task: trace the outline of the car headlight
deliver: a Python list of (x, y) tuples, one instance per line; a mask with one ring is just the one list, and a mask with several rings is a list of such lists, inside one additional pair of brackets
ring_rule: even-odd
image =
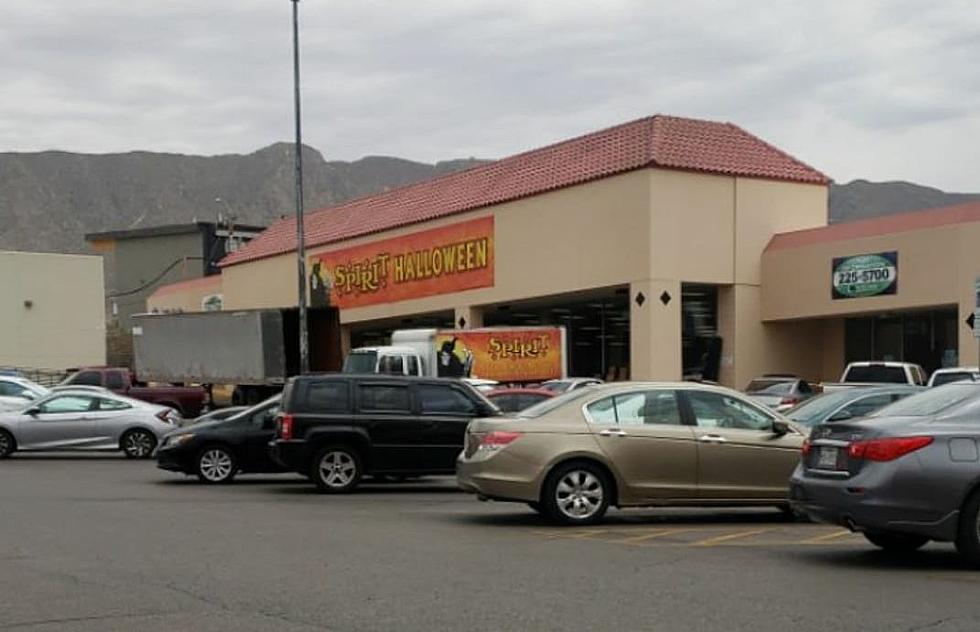
[(192, 433), (185, 433), (181, 434), (171, 435), (166, 438), (163, 446), (170, 447), (175, 447), (187, 442), (192, 439), (195, 435)]

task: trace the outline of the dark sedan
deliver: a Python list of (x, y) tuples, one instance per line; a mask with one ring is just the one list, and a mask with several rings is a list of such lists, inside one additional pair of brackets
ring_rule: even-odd
[(915, 394), (862, 419), (818, 425), (813, 429), (810, 440), (804, 444), (802, 461), (792, 476), (790, 493), (793, 509), (818, 521), (839, 524), (864, 534), (872, 544), (891, 552), (908, 552), (919, 548), (930, 540), (951, 541), (972, 564), (980, 565), (980, 383), (955, 383)]
[(197, 476), (204, 483), (229, 483), (239, 473), (267, 473), (284, 471), (269, 455), (268, 444), (275, 434), (275, 417), (279, 410), (281, 396), (277, 395), (226, 419), (196, 424), (172, 432), (164, 438), (156, 454), (159, 468)]
[(884, 407), (909, 396), (923, 391), (924, 387), (909, 385), (885, 385), (887, 386), (855, 387), (821, 394), (809, 399), (782, 413), (803, 426), (812, 427), (821, 423), (851, 420), (871, 414)]

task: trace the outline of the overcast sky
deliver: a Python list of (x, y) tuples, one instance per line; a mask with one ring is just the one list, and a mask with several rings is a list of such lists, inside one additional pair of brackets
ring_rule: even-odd
[[(427, 161), (468, 156), (496, 158), (650, 114), (663, 113), (735, 122), (843, 182), (860, 177), (876, 180), (905, 179), (950, 190), (980, 191), (980, 10), (972, 0), (800, 2), (599, 0), (301, 0), (304, 140), (332, 160), (382, 154)], [(136, 149), (206, 154), (245, 153), (292, 136), (290, 1), (286, 0), (0, 0), (0, 151), (65, 150), (108, 153)]]

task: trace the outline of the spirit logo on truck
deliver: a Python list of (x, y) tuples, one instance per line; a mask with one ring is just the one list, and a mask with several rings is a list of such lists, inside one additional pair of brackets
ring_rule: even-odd
[(897, 276), (898, 270), (897, 251), (837, 258), (833, 259), (832, 276), (832, 299), (855, 298), (897, 294)]
[(533, 382), (561, 378), (565, 374), (562, 352), (564, 343), (562, 327), (531, 327), (523, 328), (462, 330), (439, 332), (435, 340), (439, 377), (458, 377), (462, 375), (505, 382)]
[(310, 265), (310, 303), (315, 307), (331, 305), (342, 309), (430, 296), (482, 287), (491, 287), (494, 283), (494, 217), (487, 217), (345, 249), (311, 256)]

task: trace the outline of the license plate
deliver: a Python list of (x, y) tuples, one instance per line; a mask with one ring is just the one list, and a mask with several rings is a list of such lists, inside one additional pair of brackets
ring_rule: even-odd
[(817, 456), (816, 468), (821, 469), (833, 470), (837, 468), (838, 453), (838, 449), (833, 447), (820, 447)]

